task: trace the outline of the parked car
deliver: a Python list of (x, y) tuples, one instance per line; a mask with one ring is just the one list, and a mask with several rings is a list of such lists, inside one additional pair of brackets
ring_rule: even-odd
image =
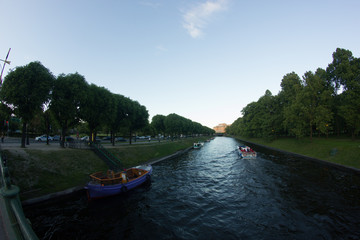
[[(89, 142), (90, 141), (90, 137), (89, 136), (85, 136), (80, 139), (82, 141)], [(101, 142), (101, 138), (100, 137), (96, 137), (95, 142)]]
[(122, 137), (119, 137), (115, 138), (115, 141), (118, 142), (124, 142), (128, 141), (124, 138)]
[[(47, 136), (45, 135), (40, 135), (42, 136), (35, 137), (35, 141), (40, 141), (38, 142), (43, 141), (47, 141)], [(48, 137), (49, 141), (52, 141), (54, 139), (50, 136)]]
[(88, 142), (89, 140), (89, 136), (85, 136), (81, 138), (81, 141), (85, 141)]
[(109, 141), (111, 140), (111, 137), (110, 136), (106, 136), (102, 138), (102, 140)]
[(55, 135), (53, 138), (53, 141), (60, 141), (60, 136), (59, 135)]

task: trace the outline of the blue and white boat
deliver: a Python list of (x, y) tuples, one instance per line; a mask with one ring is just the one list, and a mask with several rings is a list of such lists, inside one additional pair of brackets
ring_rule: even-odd
[(143, 165), (130, 168), (120, 172), (115, 173), (115, 172), (110, 170), (106, 173), (100, 172), (95, 173), (90, 175), (90, 181), (85, 187), (89, 199), (102, 198), (119, 194), (125, 192), (134, 188), (149, 180), (152, 172), (152, 165)]

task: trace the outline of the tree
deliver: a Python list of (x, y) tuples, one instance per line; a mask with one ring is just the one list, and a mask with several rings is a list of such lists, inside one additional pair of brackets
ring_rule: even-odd
[(45, 102), (49, 99), (54, 77), (50, 71), (39, 62), (32, 62), (27, 65), (19, 67), (9, 73), (5, 78), (1, 91), (1, 100), (12, 107), (16, 115), (22, 119), (23, 126), (22, 127), (22, 134), (21, 147), (25, 148), (26, 126), (29, 123), (37, 111), (42, 108), (44, 102)]
[(9, 121), (11, 116), (12, 110), (5, 104), (1, 102), (0, 103), (0, 125), (1, 135), (4, 136), (7, 131), (9, 126), (7, 121)]
[(174, 136), (181, 134), (183, 129), (182, 124), (183, 117), (180, 116), (174, 113), (167, 115), (164, 123), (166, 130), (166, 132)]
[(54, 117), (59, 124), (61, 128), (61, 139), (60, 144), (63, 148), (66, 134), (68, 129), (76, 125), (80, 121), (81, 113), (81, 107), (84, 103), (86, 94), (86, 89), (89, 87), (83, 76), (78, 73), (73, 74), (63, 74), (59, 75), (54, 83), (54, 87), (52, 92), (50, 105), (49, 107), (54, 116)]
[[(353, 57), (351, 51), (343, 49), (337, 48), (333, 55), (333, 62), (328, 65), (327, 71), (329, 82), (335, 86), (335, 98), (340, 98), (341, 100), (336, 99), (336, 102), (342, 102), (338, 107), (338, 112), (340, 116), (344, 119), (347, 126), (351, 131), (352, 139), (354, 139), (356, 134), (360, 131), (360, 63), (360, 59)], [(339, 95), (337, 95), (338, 90), (342, 87), (344, 91)]]
[(113, 97), (110, 91), (103, 87), (99, 87), (93, 84), (88, 87), (86, 94), (86, 98), (81, 107), (81, 113), (82, 119), (88, 123), (90, 134), (91, 141), (94, 141), (96, 136), (97, 131), (109, 121), (109, 117), (114, 118), (113, 112), (114, 108)]
[[(156, 133), (160, 134), (165, 135), (165, 130), (166, 130), (165, 126), (165, 122), (166, 116), (162, 115), (154, 115), (151, 122), (152, 127), (155, 129)], [(160, 142), (160, 139), (159, 140)]]
[(240, 136), (242, 135), (241, 130), (243, 127), (243, 119), (244, 118), (240, 117), (234, 121), (231, 125), (226, 127), (226, 132), (227, 134)]
[(119, 94), (113, 94), (113, 99), (112, 104), (114, 104), (113, 113), (114, 114), (108, 116), (112, 116), (107, 118), (107, 123), (110, 129), (111, 135), (111, 140), (113, 145), (115, 145), (114, 137), (116, 133), (120, 130), (127, 116), (127, 110), (126, 106), (127, 102), (130, 102), (131, 100)]
[(140, 105), (137, 101), (129, 101), (127, 105), (127, 111), (126, 124), (128, 128), (130, 137), (129, 145), (132, 141), (132, 134), (136, 131), (141, 129), (145, 127), (149, 124), (148, 120), (149, 116), (148, 112), (145, 106)]
[(300, 77), (296, 73), (292, 72), (292, 73), (285, 75), (281, 83), (282, 90), (279, 94), (281, 99), (284, 113), (284, 128), (291, 134), (297, 137), (301, 137), (305, 135), (305, 122), (304, 124), (302, 113), (300, 113), (301, 106), (299, 105), (300, 101), (296, 101), (300, 91), (302, 91), (303, 86), (302, 86)]
[(300, 107), (299, 112), (303, 114), (304, 117), (303, 120), (306, 121), (309, 128), (310, 138), (312, 141), (313, 131), (315, 127), (320, 133), (326, 133), (330, 123), (332, 119), (331, 104), (332, 99), (331, 95), (333, 91), (327, 83), (325, 76), (325, 70), (319, 68), (314, 75), (311, 71), (304, 73), (304, 88), (299, 94), (297, 98), (297, 103)]

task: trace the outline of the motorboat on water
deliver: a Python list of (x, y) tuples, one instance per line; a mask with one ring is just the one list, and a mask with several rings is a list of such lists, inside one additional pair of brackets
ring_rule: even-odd
[(137, 187), (148, 180), (149, 180), (152, 172), (152, 165), (142, 165), (140, 166), (132, 167), (120, 172), (115, 172), (109, 169), (106, 173), (102, 172), (97, 172), (90, 175), (90, 180), (85, 187), (89, 199), (103, 198), (106, 197), (116, 195)]
[(241, 158), (252, 159), (257, 157), (257, 153), (252, 149), (248, 146), (242, 145), (244, 146), (238, 146), (238, 151), (239, 155)]

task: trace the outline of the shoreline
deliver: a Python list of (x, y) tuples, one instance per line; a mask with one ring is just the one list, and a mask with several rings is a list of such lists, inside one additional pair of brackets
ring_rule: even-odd
[(283, 153), (292, 155), (296, 156), (312, 161), (316, 162), (320, 164), (336, 168), (336, 169), (350, 173), (356, 174), (360, 175), (360, 169), (354, 167), (343, 165), (337, 163), (331, 162), (308, 156), (292, 152), (287, 151), (277, 148), (272, 147), (257, 143), (245, 140), (244, 140), (234, 137), (234, 139), (236, 139), (242, 142), (257, 146), (268, 149)]
[[(300, 157), (309, 161), (313, 161), (326, 166), (335, 168), (341, 171), (358, 175), (360, 175), (360, 169), (335, 163), (304, 155), (287, 151), (277, 148), (272, 147), (265, 145), (241, 139), (236, 137), (231, 136), (232, 138), (250, 145), (258, 146), (263, 148), (279, 152), (291, 155)], [(74, 193), (84, 190), (84, 186), (77, 186), (58, 192), (52, 193), (42, 196), (22, 201), (22, 205), (25, 206), (31, 205), (43, 202)], [(156, 159), (152, 159), (143, 163), (145, 165), (152, 165), (158, 163), (162, 161), (171, 159), (186, 153), (194, 147), (190, 147), (183, 150), (181, 150), (167, 156)]]
[[(61, 197), (84, 190), (84, 186), (76, 186), (65, 190), (49, 194), (35, 198), (25, 200), (21, 202), (23, 206), (27, 206), (36, 204), (50, 200), (60, 197)], [(189, 148), (182, 150), (176, 152), (170, 155), (157, 159), (153, 159), (148, 161), (143, 164), (145, 165), (152, 165), (158, 163), (162, 161), (171, 159), (184, 154), (190, 151), (194, 147), (189, 147)]]

